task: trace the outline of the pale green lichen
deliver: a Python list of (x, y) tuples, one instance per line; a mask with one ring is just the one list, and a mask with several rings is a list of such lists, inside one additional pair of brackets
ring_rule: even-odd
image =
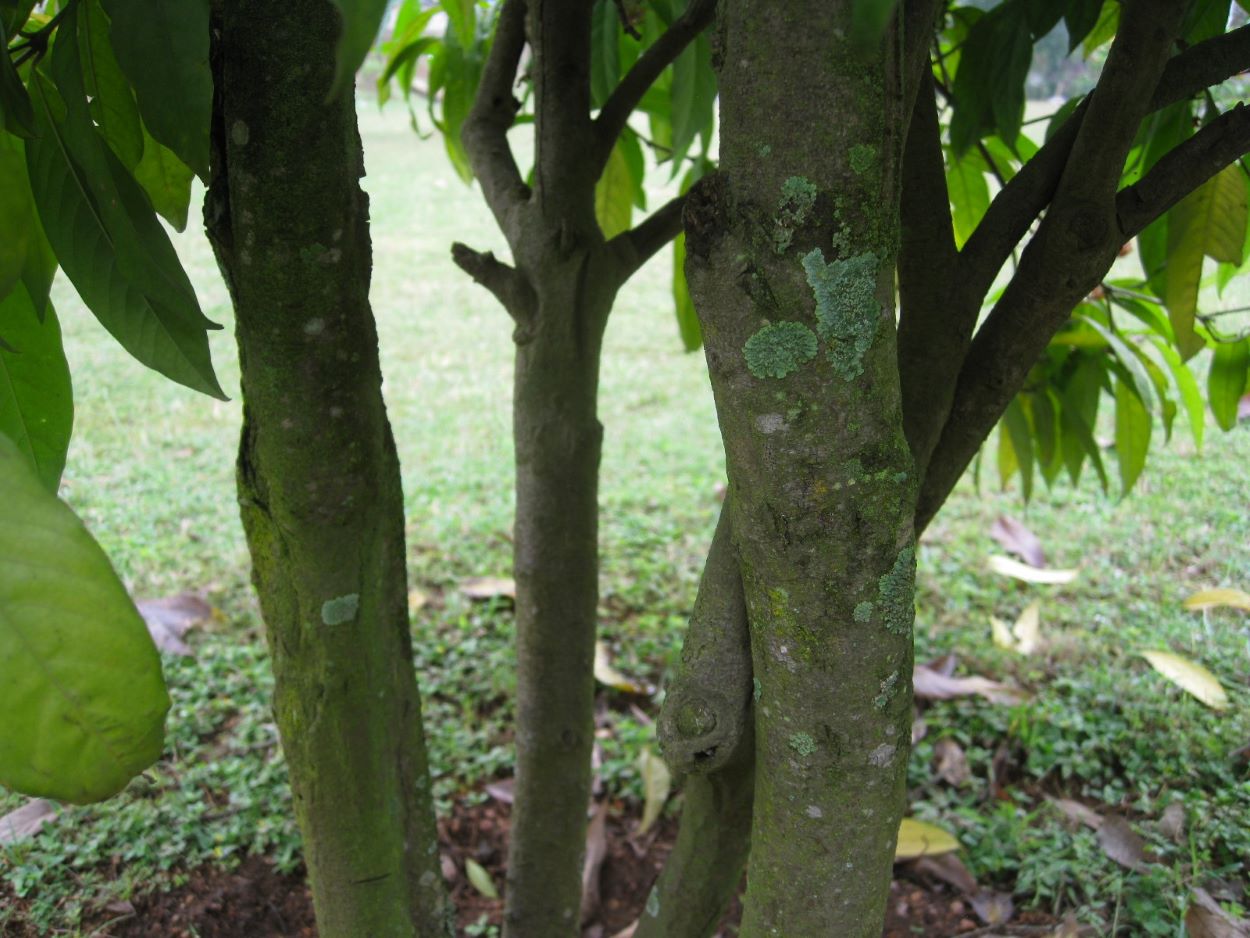
[(806, 757), (811, 755), (816, 752), (816, 745), (814, 739), (808, 734), (801, 731), (790, 736), (788, 741), (790, 748), (801, 756)]
[(743, 350), (748, 369), (756, 378), (783, 378), (814, 358), (818, 347), (816, 335), (805, 325), (791, 321), (767, 324), (750, 337), (745, 344)]
[(757, 150), (759, 156), (766, 158), (771, 154), (771, 146), (767, 143), (758, 145)]
[(653, 887), (648, 896), (645, 907), (645, 911), (647, 915), (653, 918), (658, 918), (660, 911), (660, 900), (658, 891), (658, 887)]
[(359, 594), (354, 593), (338, 597), (324, 602), (321, 608), (321, 617), (324, 624), (331, 626), (342, 624), (353, 620), (356, 616), (359, 606)]
[(884, 710), (897, 693), (899, 677), (899, 672), (896, 670), (890, 674), (887, 678), (880, 682), (880, 691), (874, 702), (874, 707), (879, 710)]
[(876, 162), (877, 154), (876, 149), (870, 145), (857, 144), (849, 150), (849, 160), (852, 169), (857, 175), (861, 175), (873, 168)]
[(794, 231), (806, 222), (816, 202), (817, 190), (814, 184), (802, 177), (792, 176), (783, 183), (781, 195), (774, 220), (773, 245), (776, 254), (783, 254), (791, 246)]
[(760, 681), (757, 677), (752, 679), (753, 685), (753, 699), (757, 702), (759, 701), (762, 695), (762, 686)]
[(829, 344), (828, 357), (836, 373), (849, 382), (863, 373), (863, 358), (876, 336), (880, 320), (880, 305), (875, 297), (879, 262), (875, 254), (867, 252), (842, 260), (826, 261), (822, 251), (817, 247), (802, 258), (802, 265), (816, 300), (817, 334)]
[(853, 615), (856, 622), (865, 623), (869, 622), (871, 618), (873, 610), (873, 604), (868, 601), (862, 601), (855, 606)]
[(907, 546), (900, 551), (891, 570), (879, 578), (879, 599), (882, 610), (882, 618), (887, 630), (898, 635), (910, 635), (914, 615), (914, 590), (916, 563), (914, 546)]

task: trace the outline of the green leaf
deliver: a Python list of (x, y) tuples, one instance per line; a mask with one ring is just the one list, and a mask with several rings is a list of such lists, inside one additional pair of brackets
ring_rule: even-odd
[(591, 106), (596, 109), (601, 108), (616, 86), (620, 76), (619, 16), (615, 2), (611, 0), (596, 0), (592, 13), (591, 26), (591, 63), (590, 67), (591, 87)]
[(1154, 342), (1154, 346), (1166, 363), (1172, 376), (1176, 388), (1186, 412), (1192, 435), (1196, 448), (1201, 450), (1204, 436), (1205, 408), (1201, 393), (1194, 375), (1175, 350), (1162, 340)]
[(6, 295), (20, 279), (26, 263), (32, 237), (35, 233), (35, 222), (32, 199), (27, 181), (22, 141), (0, 131), (0, 232), (4, 232), (0, 239), (0, 297)]
[(388, 4), (386, 0), (331, 0), (340, 12), (342, 24), (336, 51), (336, 61), (335, 74), (329, 94), (330, 99), (353, 87), (356, 72), (364, 61), (376, 37)]
[(193, 173), (171, 150), (160, 143), (142, 127), (143, 149), (140, 161), (133, 171), (133, 177), (147, 195), (154, 209), (178, 231), (183, 231), (186, 227), (190, 202)]
[(109, 20), (98, 0), (85, 0), (79, 7), (77, 31), (84, 88), (90, 100), (91, 114), (101, 134), (127, 169), (133, 171), (141, 159), (144, 148), (144, 137), (133, 92), (114, 55), (109, 38)]
[(1247, 225), (1247, 197), (1245, 180), (1239, 167), (1230, 165), (1187, 196), (1168, 213), (1166, 283), (1163, 296), (1182, 357), (1189, 358), (1205, 344), (1193, 331), (1204, 256), (1230, 263), (1240, 264)]
[(0, 301), (0, 323), (4, 323), (5, 348), (0, 348), (0, 433), (9, 438), (26, 457), (49, 492), (55, 495), (63, 469), (73, 422), (72, 384), (62, 345), (60, 327), (50, 306), (41, 321), (24, 286), (19, 285)]
[(1002, 421), (1007, 431), (1021, 476), (1021, 484), (1023, 497), (1026, 502), (1031, 498), (1032, 492), (1034, 463), (1035, 463), (1032, 432), (1019, 397), (1015, 397), (1004, 413)]
[[(688, 287), (684, 269), (686, 254), (684, 233), (678, 235), (674, 240), (673, 292), (677, 322), (684, 349), (688, 352), (693, 352), (701, 348), (703, 340), (701, 328)], [(710, 164), (701, 159), (687, 172), (682, 181), (680, 190), (683, 195), (708, 171)]]
[(7, 51), (8, 33), (4, 23), (0, 21), (0, 129), (6, 129), (12, 134), (28, 138), (34, 135), (34, 119), (32, 106), (28, 93), (19, 76)]
[(984, 161), (972, 153), (968, 153), (962, 158), (950, 155), (946, 172), (947, 187), (952, 208), (952, 220), (957, 248), (962, 248), (979, 223), (989, 205), (989, 190), (984, 173), (985, 168)]
[[(69, 44), (62, 44), (54, 54), (54, 69), (68, 96), (64, 124), (55, 121), (51, 105), (57, 91), (41, 79), (35, 86), (36, 115), (40, 136), (27, 145), (27, 166), (36, 203), (48, 238), (84, 302), (110, 333), (140, 362), (193, 389), (225, 399), (212, 368), (205, 328), (213, 326), (201, 313), (193, 289), (166, 234), (142, 192), (107, 146), (96, 135), (75, 78), (78, 65), (76, 53), (62, 54)], [(72, 11), (60, 28), (73, 26)]]
[(1014, 146), (1022, 123), (1025, 97), (1024, 87), (1032, 57), (1032, 44), (1024, 5), (1008, 3), (994, 8), (974, 23), (965, 42), (953, 86), (954, 109), (950, 132), (951, 145), (955, 153), (962, 155), (979, 137), (994, 131), (1009, 146)]
[(209, 0), (185, 0), (179, 3), (152, 3), (147, 0), (103, 0), (111, 23), (110, 35), (116, 59), (135, 90), (142, 119), (152, 136), (169, 148), (206, 183), (209, 175), (209, 135), (213, 88), (209, 62)]
[[(468, 49), (473, 45), (476, 33), (476, 5), (475, 0), (440, 0), (440, 7), (447, 14), (449, 22), (461, 47)], [(370, 0), (371, 3), (378, 0)]]
[(1084, 57), (1088, 58), (1095, 51), (1114, 37), (1118, 29), (1120, 13), (1120, 0), (1105, 0), (1097, 21), (1093, 28), (1086, 36), (1082, 44)]
[(677, 173), (695, 138), (708, 123), (712, 115), (717, 92), (715, 73), (711, 65), (711, 51), (707, 34), (702, 34), (678, 56), (672, 68), (671, 105), (672, 138), (671, 142), (673, 174)]
[(8, 36), (13, 36), (24, 27), (35, 5), (35, 0), (0, 0), (0, 26)]
[(1093, 434), (1102, 393), (1103, 371), (1099, 359), (1083, 357), (1072, 373), (1063, 390), (1060, 414), (1065, 465), (1074, 484), (1079, 481), (1081, 467), (1085, 457), (1089, 458), (1097, 473), (1104, 493), (1109, 487), (1099, 448)]
[(1250, 364), (1250, 339), (1243, 339), (1235, 342), (1221, 342), (1216, 344), (1208, 377), (1208, 397), (1211, 409), (1218, 425), (1226, 432), (1236, 426), (1238, 403), (1247, 386), (1247, 369)]
[(1115, 442), (1123, 495), (1130, 491), (1144, 468), (1151, 435), (1152, 425), (1149, 413), (1135, 389), (1127, 382), (1117, 379), (1115, 383)]
[(596, 217), (605, 238), (610, 239), (630, 228), (634, 193), (634, 182), (628, 161), (618, 140), (611, 153), (595, 189), (595, 209)]
[(129, 780), (159, 758), (163, 745), (164, 720), (170, 704), (161, 673), (159, 657), (145, 626), (109, 561), (72, 511), (47, 491), (14, 443), (0, 435), (0, 558), (0, 684), (5, 688), (5, 719), (0, 722), (0, 784), (28, 795), (78, 803), (96, 802), (119, 792)]
[(476, 891), (487, 899), (499, 899), (499, 893), (488, 871), (470, 857), (465, 857), (465, 870), (467, 878)]
[(1103, 6), (1102, 0), (1073, 0), (1064, 14), (1064, 20), (1069, 39), (1068, 53), (1076, 49), (1095, 27), (1099, 21)]
[(898, 6), (897, 0), (853, 0), (851, 36), (854, 43), (862, 48), (869, 48), (879, 43)]

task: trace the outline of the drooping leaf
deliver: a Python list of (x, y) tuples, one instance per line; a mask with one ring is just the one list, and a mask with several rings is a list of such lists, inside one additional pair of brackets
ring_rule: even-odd
[(1247, 370), (1250, 366), (1250, 339), (1242, 339), (1236, 342), (1221, 342), (1216, 344), (1208, 377), (1208, 398), (1212, 413), (1221, 429), (1228, 431), (1236, 425), (1239, 401), (1247, 386)]
[(101, 135), (127, 169), (133, 171), (143, 155), (144, 139), (138, 109), (133, 92), (115, 57), (109, 35), (109, 20), (99, 0), (84, 0), (80, 5), (77, 21), (77, 33), (84, 89), (90, 100), (90, 112)]
[(181, 3), (152, 3), (145, 0), (103, 0), (111, 24), (110, 35), (116, 59), (135, 90), (140, 114), (151, 135), (170, 149), (206, 183), (209, 175), (209, 134), (213, 90), (209, 59), (209, 0), (187, 0)]
[(1195, 377), (1176, 351), (1164, 341), (1158, 341), (1154, 345), (1168, 367), (1186, 412), (1195, 446), (1200, 450), (1203, 444), (1205, 419), (1205, 405)]
[[(701, 328), (688, 287), (684, 270), (686, 255), (684, 232), (674, 239), (673, 293), (679, 332), (685, 350), (689, 352), (697, 351), (702, 345), (702, 335)], [(681, 193), (685, 194), (706, 172), (709, 165), (705, 160), (698, 160), (684, 176), (680, 188)]]
[(672, 129), (671, 143), (673, 175), (679, 171), (684, 159), (696, 137), (711, 120), (717, 91), (714, 71), (711, 66), (711, 50), (707, 34), (702, 34), (678, 56), (672, 67), (671, 106), (670, 116)]
[(33, 110), (29, 95), (6, 50), (9, 40), (8, 29), (0, 19), (0, 130), (5, 130), (20, 137), (30, 137), (35, 135)]
[(447, 15), (456, 37), (461, 46), (467, 48), (473, 44), (476, 32), (476, 0), (440, 0), (439, 6)]
[(24, 286), (18, 284), (0, 303), (0, 322), (8, 349), (0, 348), (0, 432), (17, 446), (50, 493), (56, 494), (66, 457), (73, 421), (73, 404), (70, 374), (63, 350), (58, 322), (50, 305), (41, 322)]
[(8, 36), (14, 36), (23, 28), (35, 6), (35, 0), (0, 0), (0, 24)]
[(613, 0), (595, 0), (591, 16), (590, 67), (591, 89), (591, 106), (596, 109), (601, 107), (615, 88), (621, 75), (618, 35), (620, 29), (617, 5)]
[(595, 215), (606, 240), (629, 229), (631, 223), (634, 194), (634, 180), (622, 146), (619, 140), (611, 153), (595, 189)]
[(1196, 592), (1186, 599), (1183, 604), (1186, 609), (1193, 610), (1203, 610), (1222, 607), (1230, 607), (1250, 612), (1250, 594), (1237, 589), (1227, 588), (1219, 588)]
[(1009, 436), (1021, 478), (1022, 495), (1026, 502), (1031, 498), (1034, 466), (1033, 435), (1018, 396), (1008, 406), (1001, 421)]
[(6, 436), (0, 440), (0, 559), (0, 685), (5, 687), (5, 719), (0, 722), (0, 785), (31, 795), (84, 804), (111, 796), (160, 756), (164, 722), (169, 703), (156, 650), (137, 611), (102, 551), (70, 509), (48, 492), (18, 449)]
[(190, 202), (193, 173), (173, 152), (150, 135), (146, 128), (142, 128), (143, 142), (142, 158), (133, 170), (133, 178), (143, 188), (156, 212), (166, 219), (177, 231), (183, 231), (186, 227)]
[(34, 206), (27, 181), (22, 141), (0, 131), (0, 231), (4, 232), (0, 240), (0, 297), (6, 295), (21, 278), (35, 230)]
[(1032, 58), (1032, 43), (1025, 5), (1017, 3), (1006, 3), (995, 7), (974, 23), (964, 44), (953, 86), (954, 109), (950, 130), (952, 150), (960, 156), (981, 136), (994, 132), (1009, 146), (1014, 146), (1023, 120), (1025, 83)]
[(1115, 443), (1123, 494), (1127, 494), (1132, 488), (1144, 468), (1150, 441), (1152, 426), (1150, 415), (1139, 396), (1129, 383), (1117, 378), (1115, 382)]
[(1230, 706), (1230, 702), (1224, 689), (1216, 677), (1204, 667), (1184, 657), (1171, 652), (1147, 650), (1140, 653), (1158, 673), (1212, 709), (1223, 710)]
[(388, 5), (387, 0), (331, 0), (339, 10), (342, 23), (336, 51), (335, 74), (330, 92), (331, 98), (351, 87), (356, 72), (364, 61), (373, 43)]
[(895, 860), (900, 861), (952, 852), (960, 849), (961, 845), (951, 834), (931, 824), (910, 818), (905, 818), (901, 821), (895, 853)]
[(988, 558), (986, 567), (993, 572), (1029, 583), (1051, 585), (1064, 585), (1074, 581), (1079, 574), (1079, 569), (1040, 569), (1020, 562), (1008, 557), (995, 555)]
[(1232, 165), (1221, 171), (1183, 199), (1168, 214), (1165, 301), (1176, 337), (1178, 348), (1184, 358), (1189, 358), (1203, 346), (1202, 340), (1195, 335), (1193, 326), (1204, 256), (1209, 256), (1218, 261), (1240, 264), (1247, 224), (1247, 203), (1246, 182), (1240, 167)]
[(1098, 22), (1103, 5), (1102, 0), (1075, 0), (1067, 8), (1064, 14), (1064, 20), (1069, 39), (1068, 53), (1073, 52), (1091, 32)]
[(1082, 44), (1083, 54), (1087, 58), (1096, 50), (1111, 40), (1118, 30), (1120, 13), (1120, 5), (1119, 0), (1104, 0), (1103, 6), (1096, 23), (1086, 36)]
[(956, 246), (962, 248), (979, 223), (989, 205), (989, 188), (984, 174), (985, 168), (984, 161), (976, 154), (968, 152), (962, 158), (952, 155), (947, 164), (946, 173), (947, 188), (952, 209), (952, 220)]
[[(206, 332), (213, 325), (203, 316), (189, 281), (166, 234), (145, 196), (110, 150), (94, 132), (77, 75), (78, 58), (69, 45), (58, 45), (53, 64), (59, 87), (66, 89), (64, 119), (55, 116), (56, 89), (42, 79), (35, 85), (36, 115), (40, 136), (28, 143), (26, 156), (32, 189), (47, 236), (80, 296), (109, 332), (139, 361), (184, 385), (219, 398), (225, 397), (212, 370)], [(72, 27), (73, 10), (59, 28)]]
[(644, 747), (638, 759), (638, 766), (643, 783), (644, 797), (644, 806), (643, 813), (638, 829), (638, 834), (646, 833), (659, 817), (671, 791), (671, 774), (667, 765), (661, 757), (651, 752), (648, 747)]
[(470, 883), (478, 893), (489, 899), (499, 899), (499, 893), (489, 873), (471, 857), (466, 857), (464, 862), (466, 875)]

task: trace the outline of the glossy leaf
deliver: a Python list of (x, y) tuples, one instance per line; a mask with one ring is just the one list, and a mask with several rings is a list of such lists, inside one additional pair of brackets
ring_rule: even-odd
[[(138, 360), (185, 386), (225, 399), (211, 367), (206, 329), (212, 325), (200, 311), (195, 295), (169, 240), (141, 191), (93, 129), (76, 75), (77, 56), (60, 45), (53, 56), (59, 86), (66, 89), (66, 112), (62, 123), (54, 118), (55, 89), (42, 80), (36, 86), (36, 115), (41, 134), (27, 145), (27, 164), (35, 200), (49, 240), (83, 300), (109, 332)], [(73, 13), (61, 25), (62, 30), (73, 24)]]
[(73, 404), (71, 378), (62, 345), (59, 325), (50, 305), (41, 321), (24, 286), (19, 285), (0, 301), (0, 320), (7, 349), (0, 346), (0, 433), (9, 438), (24, 455), (48, 491), (54, 495), (57, 491), (67, 452), (73, 421)]
[(951, 156), (946, 169), (946, 179), (951, 208), (952, 220), (956, 246), (961, 248), (971, 235), (985, 213), (990, 201), (989, 190), (985, 175), (984, 161), (976, 154), (969, 152), (963, 158)]
[(1115, 382), (1115, 444), (1123, 494), (1127, 494), (1132, 488), (1144, 468), (1150, 440), (1152, 427), (1150, 414), (1136, 391), (1129, 383), (1117, 378)]
[(169, 707), (158, 655), (143, 622), (104, 554), (71, 510), (48, 492), (12, 441), (0, 435), (0, 533), (0, 685), (5, 687), (5, 719), (0, 722), (0, 784), (29, 795), (85, 804), (111, 796), (161, 755), (165, 714)]
[(933, 825), (910, 818), (905, 818), (901, 821), (895, 853), (895, 860), (900, 861), (952, 852), (960, 849), (960, 843), (949, 833)]
[(1216, 677), (1204, 667), (1182, 656), (1170, 652), (1160, 651), (1141, 651), (1141, 656), (1145, 658), (1157, 672), (1211, 708), (1217, 710), (1225, 710), (1231, 705), (1224, 689)]
[(111, 24), (110, 35), (116, 59), (134, 87), (141, 116), (151, 135), (170, 149), (206, 183), (209, 175), (209, 133), (212, 105), (212, 80), (209, 65), (209, 0), (186, 0), (180, 3), (152, 3), (145, 0), (103, 0)]
[(99, 0), (84, 0), (80, 5), (77, 20), (77, 32), (84, 89), (90, 100), (91, 115), (105, 140), (127, 169), (133, 171), (144, 153), (144, 138), (134, 94), (114, 55), (109, 35), (109, 20)]
[(1238, 403), (1247, 386), (1247, 370), (1250, 366), (1250, 339), (1243, 339), (1236, 342), (1222, 342), (1216, 344), (1208, 377), (1208, 397), (1212, 413), (1218, 425), (1225, 431), (1231, 430), (1237, 423)]
[(634, 196), (634, 180), (622, 144), (618, 141), (611, 153), (595, 189), (595, 215), (606, 240), (630, 229)]

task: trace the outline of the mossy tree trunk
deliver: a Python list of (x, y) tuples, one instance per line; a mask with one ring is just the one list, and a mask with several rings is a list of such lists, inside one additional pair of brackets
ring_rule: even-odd
[(743, 935), (879, 935), (901, 814), (910, 735), (914, 550), (913, 519), (916, 481), (903, 429), (893, 311), (899, 167), (905, 124), (898, 32), (867, 51), (853, 46), (850, 1), (804, 0), (764, 5), (758, 0), (724, 0), (719, 28), (722, 147), (720, 171), (696, 185), (686, 209), (687, 274), (700, 320), (727, 458), (732, 525), (745, 594), (756, 695), (755, 803)]
[(260, 8), (243, 0), (219, 0), (214, 4), (212, 58), (215, 86), (212, 183), (206, 202), (206, 223), (234, 302), (244, 398), (244, 424), (238, 462), (238, 492), (275, 673), (275, 713), (289, 770), (320, 933), (324, 938), (451, 935), (450, 912), (443, 891), (407, 610), (403, 505), (398, 462), (383, 402), (375, 327), (368, 299), (371, 256), (361, 148), (351, 93), (327, 103), (339, 26), (334, 7), (323, 0), (302, 0)]

